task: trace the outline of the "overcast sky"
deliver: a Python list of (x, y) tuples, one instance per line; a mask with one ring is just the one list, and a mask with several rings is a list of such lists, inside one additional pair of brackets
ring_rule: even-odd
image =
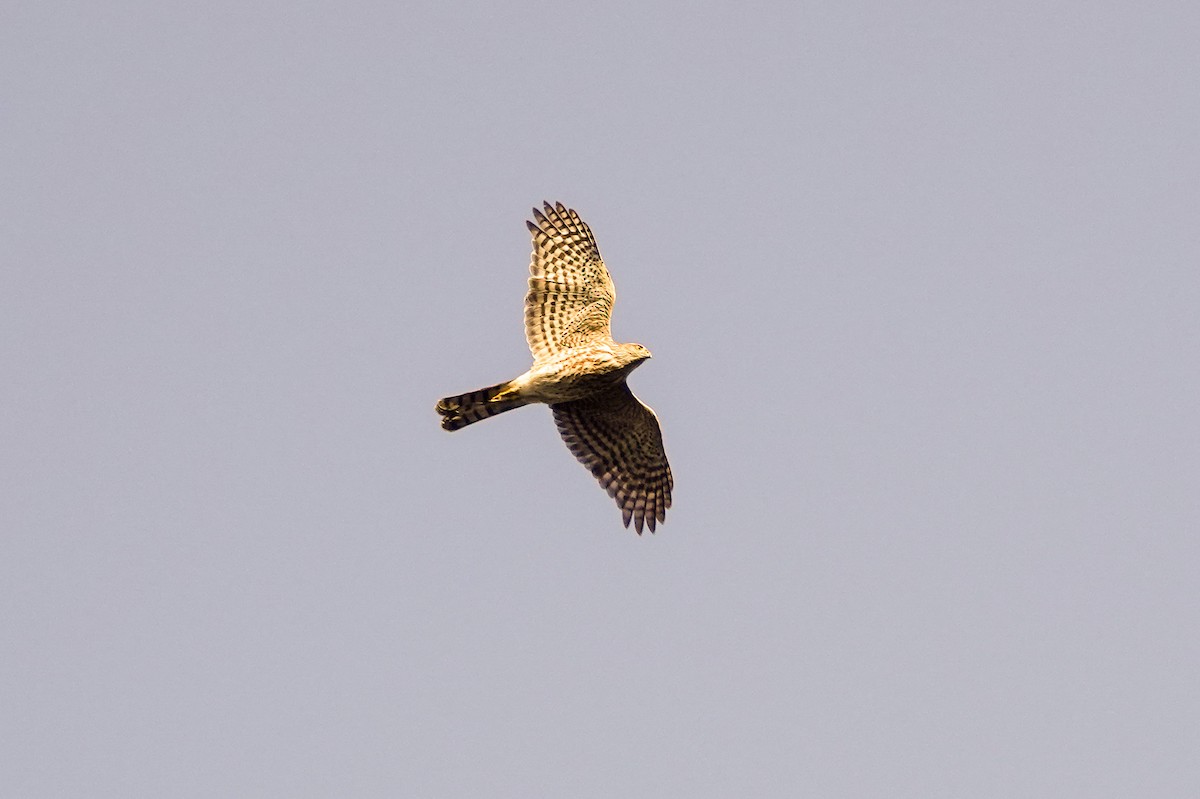
[[(0, 14), (0, 795), (14, 797), (1197, 797), (1200, 786), (1200, 7), (1188, 2), (812, 3), (70, 3), (8, 1)], [(618, 289), (613, 335), (654, 351), (630, 385), (659, 415), (676, 482), (674, 507), (653, 537), (623, 529), (618, 509), (560, 442), (546, 407), (527, 407), (450, 435), (439, 428), (435, 400), (513, 377), (530, 366), (521, 321), (530, 245), (524, 221), (543, 199), (568, 203), (591, 225)]]

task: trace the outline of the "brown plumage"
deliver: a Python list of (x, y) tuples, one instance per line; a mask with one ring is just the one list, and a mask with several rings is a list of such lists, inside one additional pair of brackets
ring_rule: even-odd
[(656, 414), (636, 398), (625, 383), (629, 373), (652, 355), (640, 344), (619, 344), (610, 337), (610, 320), (616, 292), (590, 229), (572, 209), (546, 203), (543, 210), (534, 209), (534, 221), (527, 222), (534, 242), (525, 307), (526, 337), (535, 362), (528, 372), (509, 382), (441, 400), (436, 405), (444, 429), (453, 431), (502, 412), (530, 403), (549, 403), (559, 432), (569, 449), (616, 501), (627, 527), (632, 521), (639, 536), (646, 525), (653, 532), (670, 506), (673, 483)]

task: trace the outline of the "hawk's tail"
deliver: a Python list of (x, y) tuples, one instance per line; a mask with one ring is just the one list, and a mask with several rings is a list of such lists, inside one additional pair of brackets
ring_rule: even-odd
[(509, 381), (461, 395), (443, 398), (437, 402), (436, 409), (442, 417), (441, 424), (444, 429), (453, 431), (500, 413), (529, 404), (529, 400), (520, 397)]

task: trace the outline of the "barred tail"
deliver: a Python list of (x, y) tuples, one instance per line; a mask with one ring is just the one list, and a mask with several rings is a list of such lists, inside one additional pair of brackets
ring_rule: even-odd
[(435, 408), (442, 417), (441, 424), (445, 430), (454, 431), (476, 422), (506, 411), (528, 404), (528, 400), (520, 397), (514, 389), (510, 391), (511, 383), (506, 382), (460, 395), (440, 399)]

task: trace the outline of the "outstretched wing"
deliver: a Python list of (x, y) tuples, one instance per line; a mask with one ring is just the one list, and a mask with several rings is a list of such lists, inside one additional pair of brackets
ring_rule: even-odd
[(545, 202), (544, 212), (534, 209), (534, 221), (527, 222), (533, 241), (529, 285), (525, 303), (526, 337), (535, 360), (545, 360), (564, 349), (592, 342), (607, 343), (611, 341), (610, 322), (615, 290), (590, 229), (575, 212), (558, 203), (554, 207)]
[(624, 525), (628, 527), (632, 518), (639, 536), (645, 523), (653, 533), (657, 522), (664, 522), (666, 510), (670, 507), (673, 479), (664, 449), (658, 420), (653, 411), (639, 401), (623, 381), (617, 385), (590, 398), (551, 405), (558, 430), (570, 451), (598, 480), (622, 510)]

